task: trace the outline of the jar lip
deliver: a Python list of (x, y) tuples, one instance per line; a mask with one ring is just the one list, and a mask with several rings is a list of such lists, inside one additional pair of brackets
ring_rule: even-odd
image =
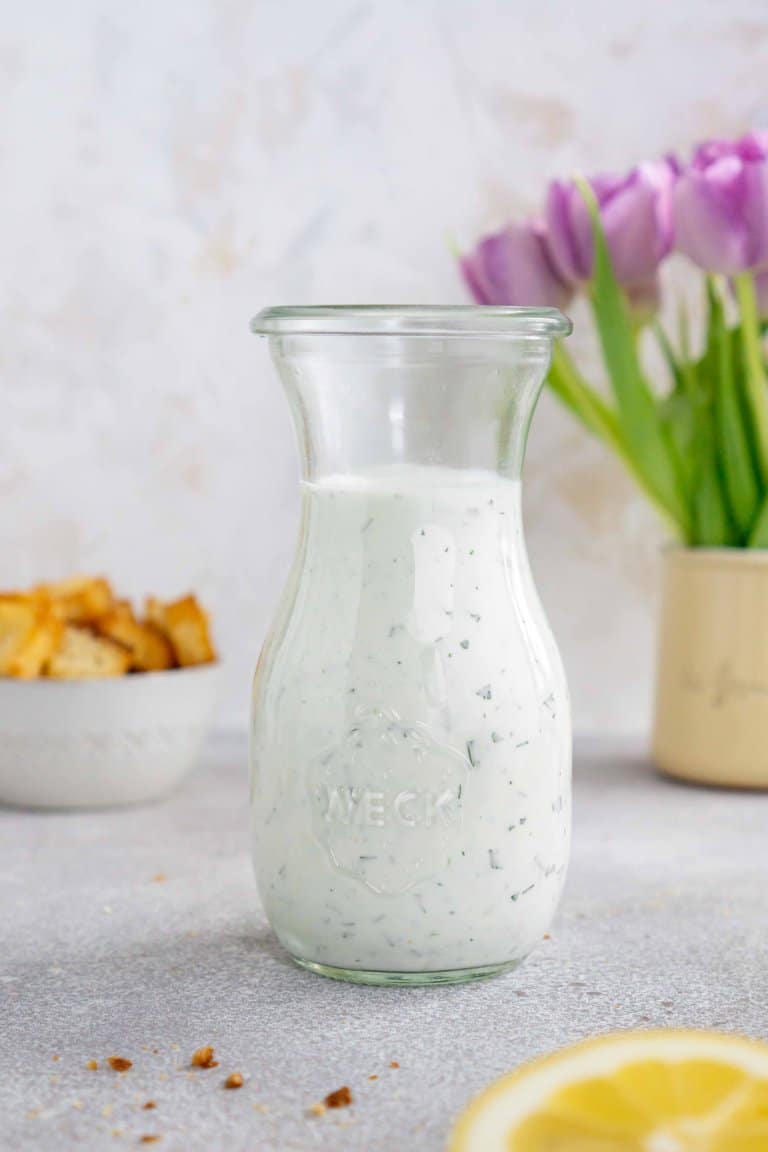
[(486, 337), (507, 338), (544, 337), (551, 338), (567, 336), (572, 330), (572, 321), (557, 308), (456, 305), (439, 306), (387, 305), (330, 305), (326, 306), (282, 306), (266, 308), (258, 313), (250, 323), (251, 332), (262, 336), (297, 335), (369, 335), (411, 337)]

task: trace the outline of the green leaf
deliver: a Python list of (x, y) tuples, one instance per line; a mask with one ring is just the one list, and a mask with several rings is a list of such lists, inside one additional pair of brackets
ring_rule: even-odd
[(764, 549), (768, 548), (768, 494), (763, 501), (748, 540), (748, 547), (756, 549)]
[(695, 475), (694, 470), (694, 450), (695, 422), (694, 411), (689, 399), (679, 386), (658, 402), (659, 419), (674, 446), (678, 470), (690, 502), (692, 495)]
[(688, 394), (691, 400), (694, 423), (693, 454), (694, 468), (693, 510), (693, 545), (715, 547), (736, 543), (736, 536), (731, 525), (719, 469), (715, 417), (715, 384), (719, 369), (719, 350), (715, 338), (716, 326), (712, 315), (713, 295), (708, 295), (707, 300), (709, 315), (707, 326), (707, 343), (704, 356), (693, 365), (688, 357), (687, 334), (684, 343)]
[(718, 453), (731, 515), (741, 535), (746, 537), (755, 517), (760, 499), (760, 493), (752, 462), (750, 445), (741, 409), (733, 358), (733, 342), (726, 321), (723, 303), (712, 279), (707, 277), (710, 331), (708, 343), (712, 348), (712, 372), (714, 391), (714, 414)]
[(669, 438), (658, 415), (655, 399), (641, 370), (632, 326), (623, 294), (614, 275), (595, 197), (587, 182), (579, 179), (579, 187), (591, 217), (595, 254), (591, 298), (603, 355), (617, 402), (619, 421), (625, 442), (638, 472), (677, 525), (684, 538), (690, 537), (691, 516)]
[(741, 337), (745, 370), (745, 387), (751, 418), (753, 443), (757, 454), (759, 471), (763, 484), (768, 486), (768, 402), (766, 396), (766, 376), (761, 343), (761, 330), (757, 307), (754, 279), (752, 273), (746, 272), (737, 275), (734, 279), (741, 315)]
[[(665, 519), (671, 520), (669, 511), (660, 501), (657, 493), (649, 486), (645, 477), (638, 471), (633, 456), (626, 446), (616, 413), (582, 377), (561, 345), (556, 345), (548, 378), (549, 385), (561, 401), (581, 422), (588, 430), (613, 450), (645, 495)], [(679, 532), (679, 527), (673, 520), (670, 526)]]
[(556, 345), (553, 352), (548, 381), (560, 398), (593, 434), (604, 440), (619, 454), (623, 455), (626, 450), (621, 438), (621, 433), (616, 414), (578, 372), (575, 366), (562, 345)]
[(670, 372), (675, 390), (679, 389), (682, 385), (682, 376), (681, 367), (674, 349), (664, 328), (657, 317), (653, 323), (652, 328), (658, 344)]

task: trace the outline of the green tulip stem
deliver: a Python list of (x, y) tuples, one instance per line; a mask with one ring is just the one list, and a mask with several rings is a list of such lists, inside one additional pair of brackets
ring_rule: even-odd
[(761, 343), (761, 333), (753, 275), (748, 271), (735, 276), (735, 287), (741, 315), (741, 334), (745, 365), (745, 378), (747, 398), (754, 430), (754, 438), (761, 478), (764, 485), (768, 486), (768, 405), (766, 395), (766, 380)]
[(764, 549), (768, 548), (768, 497), (766, 497), (763, 502), (750, 533), (748, 540), (748, 547), (756, 549)]
[(562, 402), (582, 423), (590, 432), (609, 446), (622, 462), (636, 484), (678, 537), (686, 534), (642, 473), (624, 439), (616, 413), (596, 391), (581, 377), (567, 352), (559, 343), (554, 349), (548, 380), (548, 384)]
[(567, 352), (560, 344), (555, 344), (549, 378), (551, 383), (558, 394), (579, 417), (589, 430), (602, 439), (620, 456), (624, 456), (626, 452), (621, 436), (616, 416), (599, 394), (592, 389), (580, 375)]

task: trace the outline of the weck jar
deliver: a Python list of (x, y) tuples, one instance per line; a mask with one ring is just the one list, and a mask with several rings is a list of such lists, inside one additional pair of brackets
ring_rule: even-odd
[(366, 983), (409, 984), (450, 982), (487, 976), (517, 965), (542, 937), (553, 917), (564, 881), (569, 849), (571, 745), (568, 695), (561, 662), (533, 584), (522, 533), (520, 477), (529, 423), (548, 367), (553, 340), (571, 331), (568, 319), (553, 309), (462, 307), (431, 308), (313, 307), (267, 309), (253, 320), (253, 331), (267, 338), (292, 411), (301, 458), (302, 516), (296, 557), (273, 628), (261, 654), (254, 682), (251, 746), (253, 851), (257, 881), (267, 917), (281, 943), (300, 965), (324, 975)]

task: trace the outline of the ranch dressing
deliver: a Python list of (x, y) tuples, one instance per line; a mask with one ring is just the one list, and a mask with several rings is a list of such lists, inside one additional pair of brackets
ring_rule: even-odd
[(443, 973), (508, 966), (525, 957), (550, 924), (562, 886), (570, 842), (570, 738), (567, 695), (561, 664), (531, 580), (522, 534), (519, 483), (489, 471), (402, 465), (304, 483), (302, 543), (277, 626), (263, 654), (256, 682), (253, 740), (253, 837), (257, 879), (267, 915), (283, 945), (299, 960), (336, 969), (378, 973)]

